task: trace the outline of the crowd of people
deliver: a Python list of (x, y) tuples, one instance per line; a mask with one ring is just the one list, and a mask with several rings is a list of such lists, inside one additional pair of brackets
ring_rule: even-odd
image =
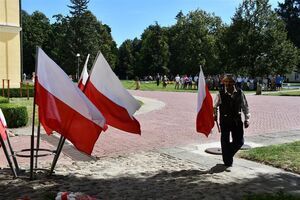
[[(282, 85), (284, 81), (284, 77), (280, 75), (271, 75), (262, 77), (255, 77), (235, 75), (234, 78), (236, 82), (236, 86), (241, 89), (245, 91), (251, 90), (254, 91), (256, 90), (258, 85), (260, 85), (261, 89), (267, 91), (277, 91), (282, 89)], [(141, 81), (155, 81), (158, 87), (161, 83), (163, 88), (167, 87), (167, 85), (172, 85), (176, 89), (198, 89), (198, 78), (199, 80), (198, 74), (194, 75), (195, 76), (189, 75), (180, 75), (178, 74), (175, 76), (172, 75), (168, 77), (167, 75), (161, 75), (158, 73), (154, 78), (151, 76), (145, 76)], [(208, 75), (205, 77), (207, 85), (210, 90), (219, 90), (222, 86), (222, 82), (223, 74), (219, 74), (217, 75)]]

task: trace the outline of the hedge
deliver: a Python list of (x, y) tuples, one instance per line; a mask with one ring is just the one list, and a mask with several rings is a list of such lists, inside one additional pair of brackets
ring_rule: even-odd
[(0, 107), (2, 110), (6, 120), (8, 128), (16, 128), (24, 126), (26, 126), (28, 119), (27, 107), (9, 103), (2, 103), (1, 105), (0, 103)]
[(0, 95), (0, 104), (5, 103), (9, 103), (8, 99), (4, 97), (1, 97)]
[[(10, 88), (9, 91), (10, 93), (10, 97), (21, 97), (20, 94), (20, 89), (18, 88)], [(34, 89), (33, 87), (29, 87), (28, 89), (29, 93), (29, 97), (33, 97), (34, 93)], [(26, 88), (22, 88), (22, 97), (27, 97), (27, 90)], [(6, 87), (4, 90), (5, 97), (7, 97), (8, 90)], [(0, 89), (0, 95), (2, 96), (3, 93), (2, 92), (3, 89)]]

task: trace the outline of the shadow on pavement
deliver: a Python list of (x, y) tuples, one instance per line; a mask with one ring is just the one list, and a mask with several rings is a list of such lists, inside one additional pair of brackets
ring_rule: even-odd
[(228, 172), (224, 172), (223, 177), (221, 172), (211, 172), (216, 169), (216, 165), (213, 170), (204, 171), (198, 170), (160, 171), (157, 173), (146, 173), (131, 175), (127, 175), (123, 177), (117, 177), (97, 178), (97, 173), (100, 174), (102, 172), (96, 172), (91, 176), (87, 176), (81, 177), (75, 176), (76, 171), (65, 176), (59, 175), (55, 175), (49, 178), (43, 174), (39, 174), (36, 180), (30, 181), (26, 178), (12, 179), (11, 173), (9, 169), (4, 169), (0, 171), (0, 199), (15, 199), (26, 196), (32, 199), (53, 199), (59, 191), (77, 192), (81, 192), (99, 199), (193, 199), (201, 199), (208, 197), (215, 199), (241, 199), (246, 195), (255, 193), (266, 192), (274, 193), (279, 190), (288, 191), (299, 191), (299, 178), (287, 173), (282, 173), (270, 175), (261, 174), (252, 179), (244, 179), (233, 182), (224, 181), (224, 173), (228, 176), (233, 175)]

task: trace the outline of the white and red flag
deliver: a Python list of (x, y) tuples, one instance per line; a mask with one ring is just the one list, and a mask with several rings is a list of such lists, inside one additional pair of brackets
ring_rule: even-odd
[(46, 55), (42, 49), (38, 48), (37, 57), (37, 70), (35, 86), (35, 93), (36, 103), (38, 106), (39, 119), (48, 135), (55, 131), (59, 133), (72, 142), (77, 149), (90, 155), (97, 140), (102, 130), (105, 123), (105, 119), (99, 111), (82, 92), (68, 77), (62, 69), (52, 60)]
[(133, 115), (140, 107), (139, 103), (127, 90), (123, 88), (122, 84), (109, 65), (102, 54), (103, 53), (99, 53), (95, 61), (88, 80), (86, 84), (84, 92), (87, 96), (101, 112), (104, 116), (107, 124), (114, 127), (124, 131), (137, 134), (141, 134), (140, 126), (139, 122), (135, 119)]
[(203, 133), (207, 136), (209, 135), (211, 131), (214, 126), (213, 107), (213, 102), (212, 97), (210, 93), (206, 84), (203, 72), (201, 67), (200, 66), (200, 70), (198, 82), (198, 93), (197, 112), (198, 112), (196, 122), (196, 128), (197, 132)]
[[(0, 110), (0, 135), (4, 141), (5, 139), (6, 141), (7, 136), (6, 135), (6, 130), (7, 126), (5, 118), (1, 109)], [(1, 148), (1, 143), (0, 146)]]
[(88, 54), (88, 55), (85, 62), (80, 78), (78, 82), (78, 87), (79, 87), (81, 91), (83, 91), (86, 84), (87, 80), (89, 76), (87, 68), (87, 66), (89, 59), (90, 54)]

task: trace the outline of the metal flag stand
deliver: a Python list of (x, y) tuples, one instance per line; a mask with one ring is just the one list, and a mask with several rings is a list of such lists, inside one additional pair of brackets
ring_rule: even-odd
[[(6, 130), (5, 129), (5, 133), (7, 138), (7, 142), (10, 152), (10, 156), (7, 150), (6, 145), (1, 135), (0, 138), (0, 142), (6, 158), (11, 170), (12, 170), (12, 172), (15, 178), (17, 178), (18, 174), (19, 170), (20, 171), (17, 160), (16, 161), (15, 153), (12, 148), (9, 138), (9, 137)], [(10, 157), (12, 157), (13, 162), (12, 162)]]
[[(36, 92), (37, 76), (36, 74), (34, 85), (34, 94), (33, 107), (32, 128), (31, 140), (30, 149), (23, 149), (18, 152), (19, 153), (14, 154), (19, 157), (30, 157), (30, 180), (34, 180), (34, 170), (46, 170), (44, 169), (38, 168), (38, 157), (48, 156), (50, 155), (54, 155), (50, 171), (49, 170), (49, 175), (52, 175), (58, 159), (62, 150), (63, 146), (65, 142), (65, 137), (61, 136), (56, 150), (52, 150), (43, 148), (40, 148), (40, 122), (38, 122), (37, 132), (36, 143), (36, 148), (35, 145), (35, 123), (36, 103)], [(36, 55), (36, 60), (35, 71), (37, 75), (38, 65), (38, 53), (39, 49), (37, 46)], [(26, 155), (21, 153), (23, 152), (27, 152), (30, 151), (30, 155), (26, 154)]]
[[(207, 153), (217, 155), (222, 155), (222, 149), (218, 147), (214, 147), (210, 148), (206, 148), (205, 151)], [(251, 148), (251, 146), (250, 145), (244, 144), (241, 148), (241, 150), (247, 150)], [(215, 121), (218, 129), (218, 132), (221, 133), (220, 126), (218, 122), (219, 121)]]

